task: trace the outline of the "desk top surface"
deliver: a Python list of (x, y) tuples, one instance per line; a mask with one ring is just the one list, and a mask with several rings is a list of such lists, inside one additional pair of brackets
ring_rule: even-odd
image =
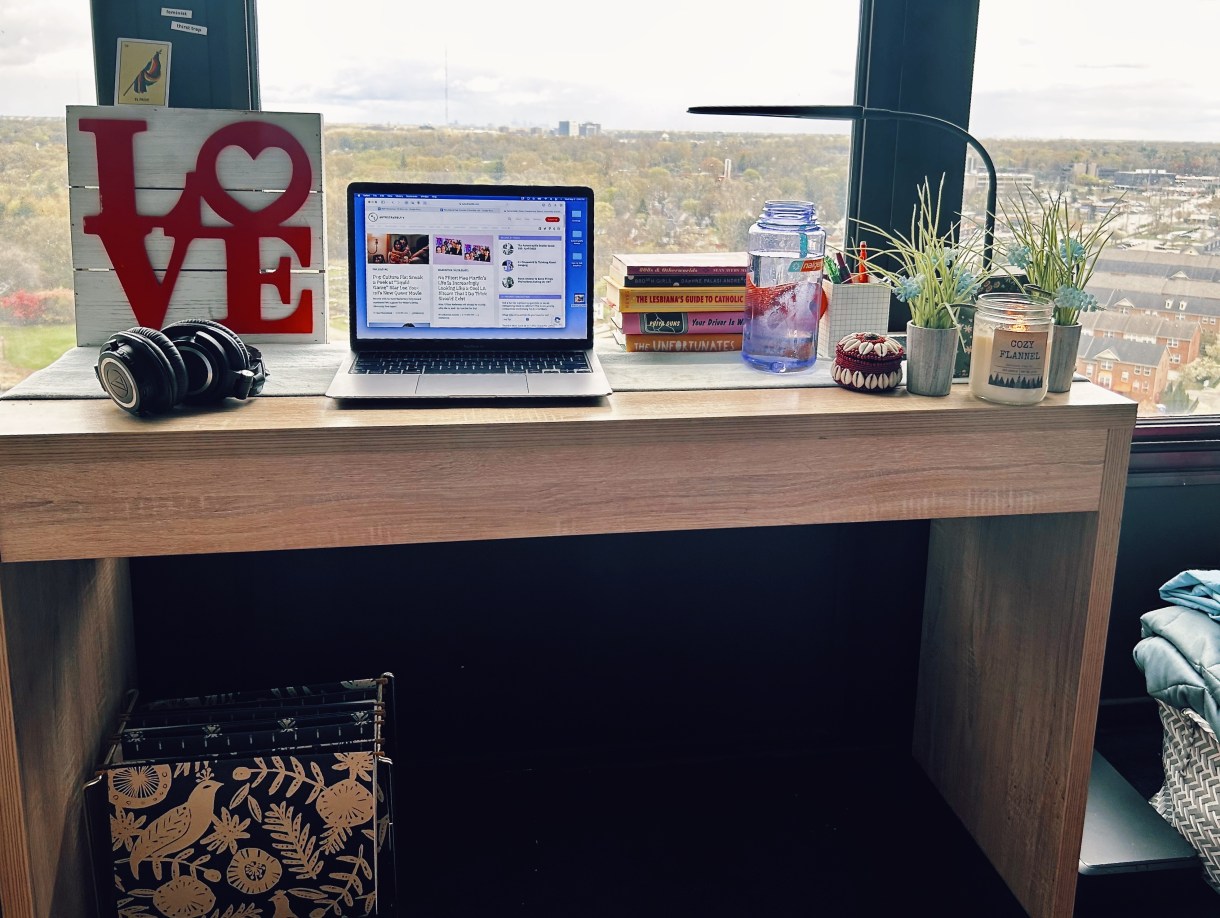
[(1136, 403), (1089, 383), (1076, 383), (1070, 393), (1050, 394), (1039, 405), (1016, 407), (989, 404), (971, 396), (965, 385), (956, 385), (945, 398), (919, 397), (900, 390), (882, 394), (861, 394), (837, 388), (764, 389), (624, 392), (606, 398), (569, 403), (550, 401), (483, 403), (467, 402), (342, 404), (322, 397), (285, 397), (227, 401), (217, 408), (179, 408), (165, 416), (134, 418), (106, 400), (0, 400), (0, 455), (17, 440), (114, 434), (171, 437), (194, 433), (332, 430), (359, 428), (424, 428), (481, 427), (490, 429), (519, 424), (581, 424), (615, 422), (680, 422), (759, 418), (820, 418), (837, 425), (882, 422), (919, 425), (966, 419), (987, 428), (995, 424), (1032, 423), (1039, 427), (1061, 421), (1077, 426), (1134, 426)]
[(591, 403), (346, 407), (321, 397), (276, 397), (139, 420), (106, 401), (0, 401), (0, 561), (20, 561), (307, 548), (713, 528), (1095, 511), (1117, 475), (1124, 475), (1137, 405), (1091, 384), (1081, 383), (1030, 407), (997, 406), (974, 399), (962, 385), (942, 399), (897, 393), (874, 396), (823, 388), (618, 393)]

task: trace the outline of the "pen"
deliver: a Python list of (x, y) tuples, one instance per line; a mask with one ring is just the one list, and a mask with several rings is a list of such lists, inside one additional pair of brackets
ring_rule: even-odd
[(869, 283), (869, 279), (866, 266), (867, 254), (866, 243), (861, 242), (859, 247), (858, 270), (856, 277), (856, 283)]
[(841, 284), (848, 284), (852, 282), (852, 273), (842, 253), (843, 252), (836, 252), (835, 255), (841, 279)]

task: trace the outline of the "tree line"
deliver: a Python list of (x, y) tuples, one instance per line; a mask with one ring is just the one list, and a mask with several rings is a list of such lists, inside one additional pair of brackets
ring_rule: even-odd
[[(595, 269), (600, 277), (611, 253), (634, 251), (735, 250), (744, 248), (747, 231), (766, 199), (789, 198), (814, 201), (824, 226), (843, 228), (849, 163), (849, 137), (844, 134), (748, 134), (677, 132), (605, 132), (587, 137), (560, 137), (544, 131), (436, 129), (426, 127), (329, 125), (324, 128), (324, 182), (329, 260), (336, 269), (346, 265), (347, 241), (344, 190), (348, 181), (416, 181), (587, 184), (595, 190)], [(0, 117), (0, 170), (6, 178), (0, 189), (0, 295), (72, 288), (65, 125), (64, 118)], [(1152, 143), (1145, 141), (1036, 141), (984, 140), (999, 170), (1030, 172), (1043, 181), (1056, 181), (1078, 161), (1120, 169), (1161, 169), (1198, 174), (1220, 174), (1220, 144)], [(331, 289), (332, 311), (342, 313), (347, 291)]]

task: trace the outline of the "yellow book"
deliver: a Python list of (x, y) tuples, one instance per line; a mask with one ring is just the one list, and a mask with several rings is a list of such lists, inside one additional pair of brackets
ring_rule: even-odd
[(685, 312), (742, 311), (745, 306), (745, 286), (731, 287), (628, 288), (617, 285), (608, 277), (604, 277), (607, 287), (605, 299), (621, 313), (642, 312)]

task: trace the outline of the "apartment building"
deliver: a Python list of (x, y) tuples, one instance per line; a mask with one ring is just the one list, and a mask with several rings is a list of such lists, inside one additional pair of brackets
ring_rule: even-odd
[(1168, 348), (1156, 343), (1093, 336), (1083, 337), (1077, 360), (1077, 370), (1093, 382), (1138, 402), (1153, 406), (1158, 402), (1163, 391), (1170, 381), (1170, 365)]
[[(1169, 318), (1144, 311), (1123, 311), (1112, 306), (1105, 310), (1081, 314), (1082, 338), (1089, 337), (1143, 342), (1162, 346), (1167, 350), (1171, 369), (1186, 365), (1199, 356), (1202, 344), (1202, 327), (1198, 321), (1176, 316)], [(1134, 310), (1134, 304), (1128, 299), (1123, 299), (1124, 307)]]

